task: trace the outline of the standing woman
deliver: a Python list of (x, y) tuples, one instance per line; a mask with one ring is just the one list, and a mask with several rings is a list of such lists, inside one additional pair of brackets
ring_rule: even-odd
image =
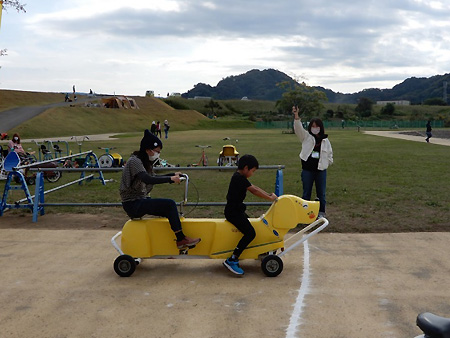
[(159, 138), (162, 138), (161, 128), (160, 121), (157, 121), (156, 124), (156, 134), (154, 135), (158, 136), (159, 133)]
[(126, 164), (123, 171), (120, 187), (120, 194), (122, 202), (122, 206), (130, 218), (140, 218), (146, 214), (164, 217), (168, 218), (171, 228), (175, 235), (177, 247), (181, 249), (194, 246), (200, 242), (200, 238), (191, 238), (184, 235), (175, 201), (171, 199), (153, 198), (146, 196), (152, 191), (154, 184), (173, 183), (180, 183), (180, 173), (156, 176), (153, 170), (153, 164), (159, 157), (162, 146), (162, 141), (146, 129), (142, 138), (139, 151), (135, 151), (129, 159)]
[(166, 140), (168, 138), (168, 134), (170, 127), (168, 120), (166, 119), (164, 122), (164, 128), (165, 136)]
[(299, 109), (295, 105), (292, 109), (294, 116), (294, 131), (302, 144), (302, 148), (299, 156), (302, 164), (302, 173), (301, 175), (303, 187), (303, 194), (302, 198), (306, 200), (311, 200), (311, 196), (313, 184), (315, 184), (317, 196), (320, 202), (319, 217), (325, 217), (326, 195), (326, 187), (327, 169), (329, 165), (333, 163), (333, 153), (331, 145), (327, 135), (324, 130), (323, 122), (317, 118), (313, 118), (310, 122), (307, 131), (303, 128), (299, 114)]

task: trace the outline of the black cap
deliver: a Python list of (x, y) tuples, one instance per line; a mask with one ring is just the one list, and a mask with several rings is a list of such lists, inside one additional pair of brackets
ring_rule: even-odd
[(140, 149), (143, 150), (151, 149), (152, 150), (159, 146), (162, 150), (163, 146), (161, 140), (156, 136), (151, 133), (147, 128), (144, 132), (144, 136), (141, 141), (140, 145)]

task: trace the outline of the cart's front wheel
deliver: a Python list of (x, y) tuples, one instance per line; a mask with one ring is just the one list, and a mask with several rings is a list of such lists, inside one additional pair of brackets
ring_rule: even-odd
[(114, 262), (114, 269), (117, 274), (122, 277), (127, 277), (131, 276), (134, 272), (136, 268), (136, 262), (133, 257), (132, 257), (128, 255), (122, 255), (118, 257), (117, 257), (115, 261)]
[(283, 268), (283, 263), (280, 257), (279, 257), (275, 255), (268, 255), (262, 260), (261, 267), (265, 275), (269, 277), (275, 277), (277, 276), (282, 272)]

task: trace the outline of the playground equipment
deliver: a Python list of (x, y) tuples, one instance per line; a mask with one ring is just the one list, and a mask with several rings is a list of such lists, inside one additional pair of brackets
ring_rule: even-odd
[(46, 148), (48, 147), (45, 145), (46, 141), (40, 142), (33, 140), (33, 141), (36, 145), (38, 148), (38, 154), (39, 162), (43, 161), (52, 160), (53, 158), (53, 156), (50, 150)]
[[(57, 163), (48, 161), (47, 163), (37, 162), (36, 155), (28, 153), (23, 154), (16, 154), (19, 159), (19, 163), (15, 166), (22, 165), (30, 165), (26, 168), (57, 168)], [(61, 178), (61, 173), (57, 171), (46, 171), (43, 176), (50, 182), (56, 182)], [(28, 169), (21, 172), (27, 184), (31, 185), (35, 184), (36, 174), (29, 175)], [(0, 159), (0, 168), (3, 172), (3, 176), (6, 180), (6, 170), (3, 170), (1, 165), (2, 159)], [(16, 156), (11, 155), (10, 163), (16, 163)], [(16, 183), (20, 183), (20, 177), (17, 175), (13, 177), (13, 178)], [(7, 150), (5, 151), (0, 150), (2, 154), (8, 156)]]
[(45, 140), (41, 142), (34, 140), (33, 141), (36, 145), (38, 149), (38, 154), (39, 162), (61, 157), (63, 156), (63, 151), (59, 145), (64, 143), (66, 150), (65, 156), (69, 155), (70, 151), (69, 150), (69, 146), (67, 141), (55, 140)]
[(180, 164), (174, 165), (170, 163), (166, 160), (161, 158), (159, 158), (153, 163), (153, 167), (180, 167)]
[(6, 173), (3, 168), (3, 164), (4, 160), (8, 153), (8, 151), (7, 149), (3, 149), (3, 148), (0, 144), (0, 179), (6, 179)]
[[(80, 185), (85, 181), (89, 181), (95, 179), (100, 179), (105, 186), (107, 181), (103, 179), (103, 172), (113, 172), (122, 171), (124, 168), (99, 168), (98, 163), (97, 166), (70, 168), (59, 167), (55, 169), (51, 168), (29, 168), (29, 172), (37, 171), (36, 180), (36, 195), (30, 197), (34, 199), (34, 203), (27, 206), (32, 210), (33, 216), (33, 222), (37, 222), (38, 212), (45, 207), (64, 207), (68, 206), (73, 207), (121, 207), (123, 203), (97, 203), (89, 202), (79, 203), (59, 201), (56, 203), (50, 203), (44, 202), (44, 195), (53, 191), (55, 191), (76, 183)], [(82, 173), (79, 179), (51, 189), (44, 191), (44, 185), (43, 174), (45, 171), (78, 172)], [(280, 197), (283, 193), (283, 173), (284, 165), (261, 165), (258, 170), (272, 170), (276, 169), (275, 194)], [(185, 192), (185, 200), (176, 204), (180, 206), (180, 214), (183, 215), (183, 207), (188, 207), (207, 206), (222, 207), (226, 205), (226, 202), (203, 202), (199, 201), (193, 202), (187, 202), (187, 186)], [(211, 166), (207, 167), (178, 167), (177, 170), (196, 171), (229, 171), (236, 169), (233, 167), (226, 167)], [(14, 208), (16, 204), (27, 201), (27, 198), (17, 201), (10, 205), (2, 206), (0, 201), (0, 215), (11, 206)], [(246, 202), (246, 206), (270, 206), (272, 202)], [(82, 155), (90, 156), (90, 158), (95, 160), (95, 155), (91, 151), (72, 155), (64, 158)], [(173, 170), (171, 167), (156, 167), (153, 169), (157, 172)], [(99, 177), (93, 177), (93, 175), (83, 176), (89, 172), (99, 173)], [(5, 185), (5, 190), (7, 189), (8, 185)]]
[(117, 153), (110, 153), (109, 151), (117, 148), (113, 147), (108, 147), (110, 148), (104, 147), (98, 147), (98, 149), (102, 149), (105, 150), (105, 154), (101, 155), (99, 158), (99, 164), (101, 168), (121, 167), (125, 164), (121, 155)]
[(202, 149), (202, 154), (198, 163), (192, 164), (188, 164), (188, 167), (193, 166), (208, 166), (208, 159), (206, 154), (205, 151), (206, 148), (211, 148), (211, 146), (209, 145), (197, 145), (194, 147), (198, 147)]
[[(43, 177), (49, 182), (54, 183), (58, 181), (62, 176), (62, 172), (55, 170), (57, 171), (44, 171), (43, 173)], [(38, 169), (47, 168), (58, 168), (58, 164), (54, 161), (50, 161), (52, 162), (47, 162), (43, 163), (41, 162), (31, 163), (34, 165), (27, 167), (30, 168), (40, 168)], [(24, 175), (26, 181), (28, 185), (34, 185), (36, 181), (36, 173), (29, 174), (28, 170), (26, 170)], [(20, 183), (17, 180), (16, 178), (16, 183)]]
[[(236, 166), (239, 159), (239, 153), (234, 145), (230, 144), (228, 144), (223, 146), (222, 151), (220, 151), (219, 156), (217, 162), (218, 166)], [(229, 141), (231, 137), (226, 137), (222, 139), (225, 141)], [(236, 143), (237, 145), (238, 141), (236, 138)]]
[[(192, 248), (177, 249), (174, 243), (174, 235), (166, 218), (131, 220), (127, 221), (122, 230), (112, 237), (111, 242), (114, 247), (120, 254), (114, 262), (114, 270), (120, 277), (127, 277), (133, 274), (137, 266), (144, 259), (153, 258), (157, 259), (168, 258), (202, 258), (225, 259), (231, 255), (242, 234), (230, 223), (224, 219), (188, 218), (181, 217), (181, 221), (184, 233), (192, 236), (201, 237), (202, 241)], [(261, 259), (261, 268), (265, 275), (272, 277), (279, 275), (283, 269), (283, 264), (281, 257), (315, 234), (323, 230), (330, 223), (324, 218), (317, 219), (319, 208), (319, 202), (313, 201), (307, 201), (293, 195), (281, 195), (270, 207), (267, 213), (258, 218), (249, 219), (256, 231), (256, 237), (242, 254), (240, 259)], [(308, 225), (285, 242), (284, 238), (288, 230), (296, 227), (299, 223)], [(286, 249), (284, 243), (298, 239)], [(115, 241), (121, 236), (121, 246)], [(186, 174), (186, 192), (189, 179)], [(309, 230), (313, 230), (304, 236)]]
[[(46, 143), (47, 141), (48, 148), (53, 150), (54, 158), (58, 158), (63, 156), (67, 156), (70, 155), (69, 145), (67, 141), (55, 140), (47, 140)], [(65, 153), (63, 153), (62, 145), (66, 146), (65, 147)]]
[(218, 165), (221, 166), (230, 166), (237, 165), (237, 163), (239, 159), (239, 152), (237, 151), (235, 146), (231, 145), (224, 145), (221, 152), (219, 153), (219, 157), (217, 161)]
[[(92, 151), (86, 152), (41, 162), (34, 164), (20, 165), (20, 159), (17, 153), (13, 152), (9, 153), (4, 162), (4, 169), (7, 174), (6, 181), (2, 198), (0, 202), (0, 216), (2, 216), (5, 210), (9, 209), (24, 208), (28, 208), (32, 210), (33, 214), (33, 222), (36, 222), (38, 213), (44, 215), (44, 194), (49, 192), (58, 190), (72, 184), (77, 183), (81, 185), (83, 180), (89, 180), (97, 178), (101, 180), (103, 185), (106, 185), (102, 172), (99, 167), (97, 157)], [(41, 166), (56, 161), (62, 161), (71, 157), (85, 155), (87, 156), (83, 164), (99, 170), (99, 177), (93, 177), (94, 175), (85, 176), (85, 172), (82, 171), (80, 179), (52, 189), (48, 191), (44, 192), (44, 172), (54, 172), (58, 171), (61, 176), (60, 168), (46, 168)], [(36, 192), (34, 196), (31, 196), (28, 186), (26, 177), (23, 173), (24, 170), (38, 170), (35, 180), (36, 184)], [(25, 193), (25, 198), (12, 204), (7, 203), (9, 192), (12, 190), (23, 190)], [(20, 185), (12, 185), (13, 181)], [(25, 201), (29, 203), (20, 204)], [(41, 167), (36, 168), (37, 164)]]
[[(68, 158), (64, 164), (64, 167), (70, 168), (84, 166), (85, 160), (85, 158), (81, 157), (70, 157), (72, 158)], [(78, 145), (79, 149), (79, 153), (82, 153), (82, 145), (84, 141), (85, 140), (89, 140), (89, 136), (85, 136), (78, 138), (77, 136), (73, 136), (72, 135), (71, 140), (75, 140), (75, 141)]]
[[(4, 170), (6, 171), (7, 175), (4, 191), (0, 205), (0, 216), (2, 216), (4, 211), (8, 208), (28, 208), (33, 209), (34, 205), (33, 203), (33, 199), (28, 188), (24, 174), (19, 170), (14, 170), (20, 163), (20, 159), (17, 153), (13, 151), (6, 156), (4, 163)], [(25, 193), (26, 199), (29, 203), (24, 205), (16, 203), (13, 205), (7, 204), (7, 200), (10, 190), (23, 190)], [(20, 186), (11, 186), (12, 180), (13, 180), (20, 184)], [(35, 212), (42, 212), (43, 208), (37, 208)]]

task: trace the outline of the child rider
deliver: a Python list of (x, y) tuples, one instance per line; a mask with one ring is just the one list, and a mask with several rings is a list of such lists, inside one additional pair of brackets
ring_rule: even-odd
[(223, 265), (236, 275), (243, 275), (244, 271), (239, 265), (239, 257), (255, 237), (256, 233), (245, 212), (246, 207), (243, 202), (246, 196), (247, 190), (259, 197), (273, 201), (278, 197), (273, 193), (270, 194), (256, 186), (251, 184), (248, 180), (255, 172), (259, 166), (257, 159), (251, 155), (243, 155), (238, 162), (238, 169), (233, 175), (230, 182), (227, 197), (227, 203), (224, 212), (226, 219), (236, 227), (243, 235), (233, 252), (232, 256), (224, 261)]

